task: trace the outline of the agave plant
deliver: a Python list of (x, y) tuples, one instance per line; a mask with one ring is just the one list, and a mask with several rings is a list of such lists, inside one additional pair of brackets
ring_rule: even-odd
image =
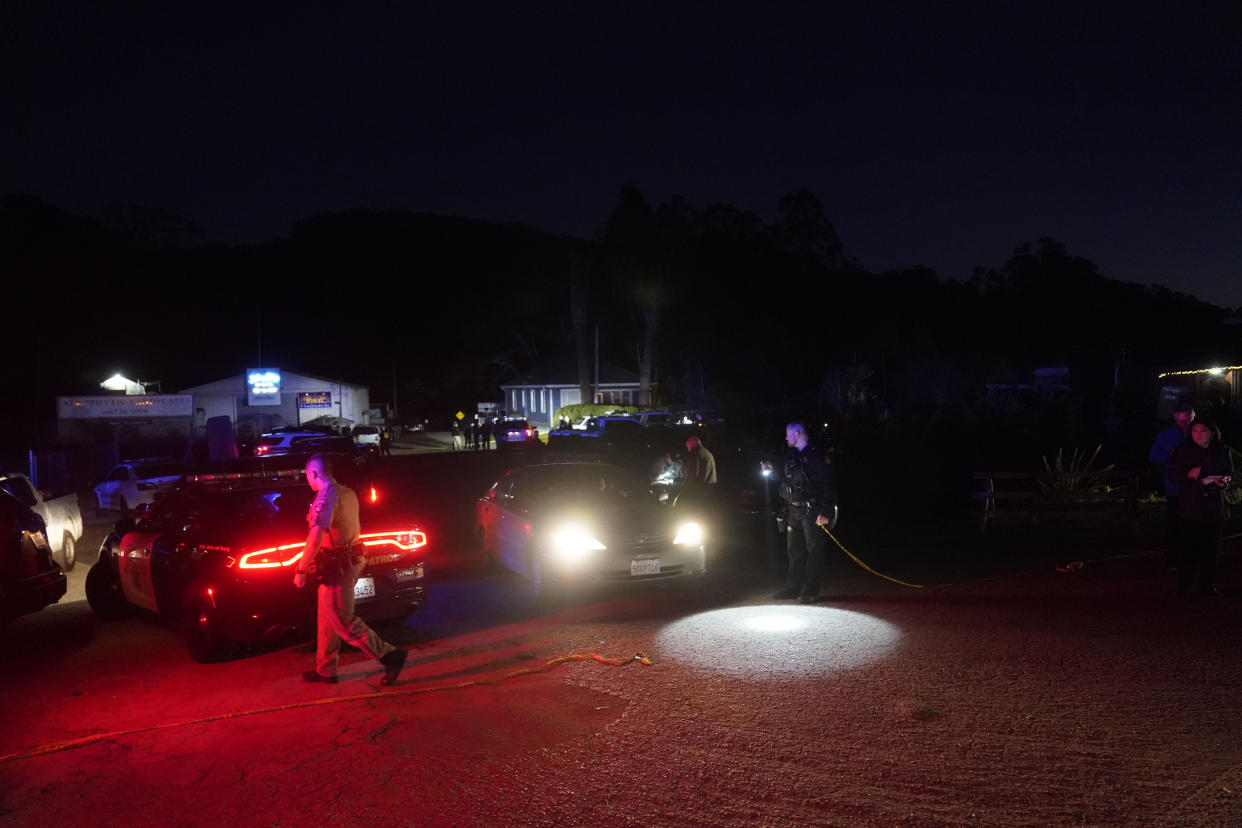
[(1103, 446), (1097, 445), (1096, 449), (1089, 454), (1075, 447), (1068, 459), (1059, 447), (1051, 463), (1046, 455), (1042, 457), (1044, 469), (1043, 475), (1036, 480), (1041, 490), (1050, 497), (1066, 496), (1073, 493), (1090, 491), (1107, 486), (1100, 474), (1114, 469), (1113, 463), (1098, 470), (1091, 468)]
[(1222, 496), (1226, 503), (1235, 507), (1242, 506), (1242, 481), (1237, 470), (1242, 470), (1242, 453), (1227, 446), (1231, 465), (1234, 470), (1232, 483), (1224, 489)]

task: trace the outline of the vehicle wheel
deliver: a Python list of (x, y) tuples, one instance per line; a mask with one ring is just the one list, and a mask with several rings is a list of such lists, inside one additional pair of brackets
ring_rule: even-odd
[(190, 654), (195, 661), (202, 663), (210, 663), (221, 660), (228, 652), (230, 642), (222, 635), (217, 611), (205, 585), (200, 582), (194, 582), (186, 591), (183, 604), (183, 613), (184, 637)]
[(85, 591), (89, 606), (103, 620), (120, 620), (130, 615), (130, 608), (125, 598), (111, 564), (108, 560), (100, 560), (91, 567), (87, 574), (85, 585)]
[(74, 568), (76, 561), (76, 545), (73, 537), (68, 531), (63, 535), (61, 555), (61, 565), (64, 572), (69, 572)]

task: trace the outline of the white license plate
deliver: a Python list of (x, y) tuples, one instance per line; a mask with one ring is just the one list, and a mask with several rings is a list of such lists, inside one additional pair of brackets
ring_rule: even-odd
[(659, 574), (660, 570), (660, 563), (658, 559), (637, 559), (631, 561), (631, 576)]
[(354, 590), (354, 599), (372, 597), (376, 596), (375, 581), (373, 577), (366, 577), (364, 578), (359, 578), (356, 582)]

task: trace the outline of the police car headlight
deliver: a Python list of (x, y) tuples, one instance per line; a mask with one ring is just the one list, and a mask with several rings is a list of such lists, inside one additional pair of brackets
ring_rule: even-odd
[(606, 549), (605, 545), (595, 538), (582, 527), (571, 525), (559, 528), (550, 535), (551, 552), (562, 562), (574, 562), (587, 556), (592, 552)]
[(702, 543), (704, 535), (702, 528), (698, 524), (690, 522), (682, 525), (679, 529), (674, 540), (674, 545), (697, 545)]

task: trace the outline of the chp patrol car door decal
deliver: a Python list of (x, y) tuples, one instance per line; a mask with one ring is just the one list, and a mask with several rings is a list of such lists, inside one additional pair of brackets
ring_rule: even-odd
[(120, 585), (127, 601), (131, 604), (154, 612), (158, 612), (151, 571), (151, 548), (157, 537), (158, 533), (130, 532), (122, 538), (116, 563)]

